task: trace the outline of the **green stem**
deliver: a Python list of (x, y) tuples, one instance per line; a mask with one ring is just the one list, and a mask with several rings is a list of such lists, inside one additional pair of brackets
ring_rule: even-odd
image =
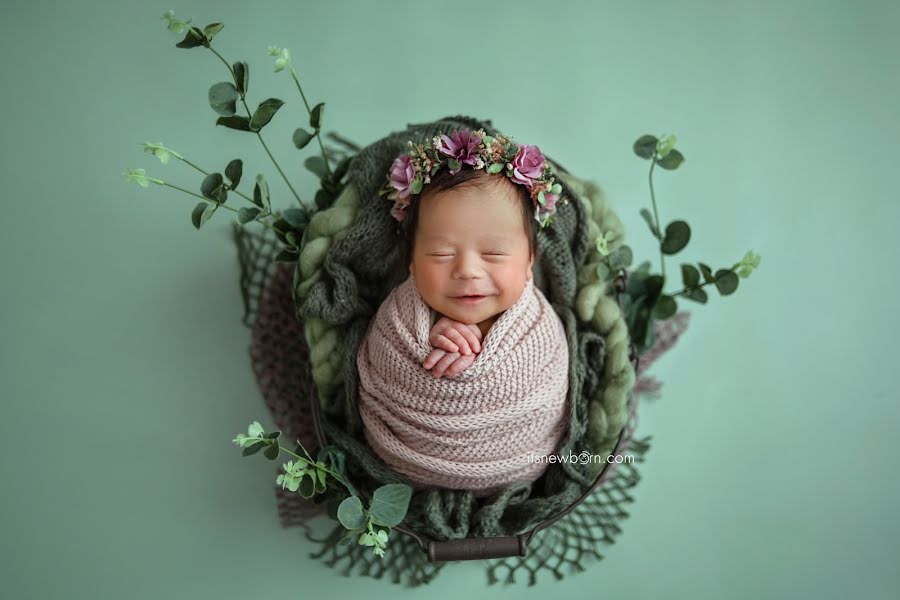
[[(210, 173), (202, 169), (188, 160), (189, 159), (183, 158), (178, 159), (186, 163), (193, 168), (207, 176), (210, 174)], [(246, 200), (255, 206), (257, 205), (253, 200), (238, 190), (233, 188), (229, 187), (229, 191), (232, 191)]]
[[(290, 72), (300, 93), (308, 113), (311, 115), (311, 109), (303, 91), (296, 73), (292, 65), (290, 67)], [(319, 129), (316, 127), (315, 135), (319, 145), (323, 159), (325, 162), (326, 170), (330, 176), (332, 172), (325, 150), (324, 146), (321, 140)]]
[[(656, 154), (654, 152), (649, 173), (649, 184), (654, 215), (655, 224), (657, 232), (661, 232), (660, 224), (654, 190), (652, 177), (654, 168), (656, 163)], [(661, 272), (664, 283), (665, 281), (665, 272), (664, 255), (662, 249), (662, 240), (660, 240), (660, 250)]]
[[(339, 474), (325, 467), (321, 467), (325, 472), (331, 475), (340, 483), (345, 486), (352, 495), (359, 497), (361, 497), (354, 487)], [(318, 464), (310, 458), (307, 452), (307, 458), (303, 457), (279, 445), (279, 448), (284, 452), (294, 457), (311, 463), (313, 465)], [(303, 452), (306, 452), (305, 447)], [(316, 468), (321, 468), (317, 466)]]
[[(272, 154), (262, 137), (260, 131), (255, 131), (257, 137), (271, 160), (297, 201), (299, 205), (309, 212), (309, 210), (304, 203)], [(230, 64), (210, 45), (209, 49), (221, 60), (228, 70), (236, 87), (240, 88), (237, 81), (235, 74)], [(246, 103), (243, 91), (240, 97), (241, 102), (247, 113), (248, 118), (252, 118), (252, 114), (249, 109)]]
[[(214, 204), (219, 207), (224, 208), (238, 214), (238, 210), (219, 202), (205, 197), (173, 184), (163, 181), (163, 185), (183, 192), (209, 203)], [(277, 234), (283, 235), (285, 234), (269, 223), (264, 221), (256, 220), (256, 221), (268, 227)]]
[(715, 282), (705, 282), (699, 285), (693, 286), (689, 286), (684, 288), (678, 292), (670, 295), (673, 298), (684, 295), (694, 290), (702, 288), (708, 285), (710, 285)]

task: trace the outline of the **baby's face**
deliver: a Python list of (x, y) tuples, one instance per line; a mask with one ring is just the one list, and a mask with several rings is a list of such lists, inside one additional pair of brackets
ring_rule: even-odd
[[(527, 281), (532, 278), (532, 259), (518, 196), (510, 183), (500, 181), (479, 185), (465, 185), (421, 197), (413, 258), (409, 268), (419, 292), (428, 305), (446, 317), (468, 324), (491, 324), (494, 318), (511, 306), (519, 299)], [(467, 299), (465, 295), (477, 295), (481, 298)]]

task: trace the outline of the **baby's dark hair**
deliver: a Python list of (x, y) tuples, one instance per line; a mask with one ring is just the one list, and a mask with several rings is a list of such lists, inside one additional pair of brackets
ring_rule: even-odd
[(422, 193), (414, 197), (406, 210), (407, 214), (405, 219), (400, 224), (401, 234), (403, 238), (402, 247), (404, 266), (412, 262), (416, 232), (418, 223), (419, 207), (423, 197), (427, 194), (448, 190), (463, 185), (470, 185), (485, 187), (493, 185), (514, 185), (518, 196), (526, 235), (528, 239), (530, 256), (536, 255), (538, 224), (534, 216), (534, 205), (527, 187), (510, 181), (504, 182), (487, 180), (492, 179), (508, 178), (503, 174), (490, 175), (484, 171), (464, 167), (454, 175), (450, 175), (448, 167), (444, 166), (432, 177), (430, 183), (426, 185)]

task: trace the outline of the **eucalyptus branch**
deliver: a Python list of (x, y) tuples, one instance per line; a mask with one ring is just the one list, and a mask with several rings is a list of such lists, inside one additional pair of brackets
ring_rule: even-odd
[[(653, 183), (653, 171), (657, 161), (657, 155), (655, 151), (652, 158), (648, 177), (652, 204), (656, 229), (656, 231), (661, 231)], [(659, 248), (662, 277), (665, 279), (665, 269), (664, 254), (662, 248), (662, 243), (660, 239)]]
[[(223, 203), (218, 202), (214, 200), (195, 193), (176, 185), (160, 180), (160, 184), (183, 192), (209, 203), (228, 210), (235, 213), (239, 213), (238, 210)], [(273, 225), (263, 220), (253, 219), (257, 222), (267, 227), (277, 234), (283, 236), (284, 233)]]
[[(254, 131), (270, 159), (287, 185), (297, 201), (305, 210), (309, 210), (296, 191), (266, 144), (259, 131)], [(231, 65), (213, 48), (210, 43), (207, 47), (221, 60), (228, 70), (236, 87), (240, 89), (237, 78)], [(243, 90), (240, 95), (240, 100), (245, 109), (248, 118), (252, 118), (252, 114), (247, 105), (245, 99), (245, 95)]]
[[(290, 64), (290, 72), (292, 77), (303, 100), (305, 106), (309, 115), (312, 116), (312, 112), (301, 86), (296, 72), (293, 66)], [(320, 131), (318, 127), (315, 130), (315, 136), (319, 144), (322, 156), (325, 163), (326, 170), (329, 175), (333, 173), (323, 144), (320, 135)]]

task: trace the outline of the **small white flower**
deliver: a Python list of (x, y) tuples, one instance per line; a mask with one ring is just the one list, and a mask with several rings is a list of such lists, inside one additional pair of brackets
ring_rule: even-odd
[(657, 140), (656, 150), (660, 157), (663, 158), (673, 149), (677, 139), (674, 134), (667, 134)]
[(609, 255), (610, 251), (608, 248), (608, 242), (613, 238), (613, 234), (610, 230), (602, 234), (601, 236), (596, 239), (596, 247), (599, 253), (604, 257)]
[(279, 48), (275, 46), (268, 46), (268, 55), (276, 57), (274, 71), (279, 72), (290, 65), (290, 51), (286, 48)]
[(144, 142), (143, 147), (145, 152), (150, 152), (159, 158), (162, 164), (168, 164), (170, 157), (173, 156), (179, 159), (183, 159), (183, 156), (176, 152), (163, 146), (161, 142)]
[(136, 169), (130, 169), (122, 173), (127, 181), (134, 182), (145, 188), (149, 187), (149, 183), (153, 183), (161, 185), (165, 183), (163, 180), (147, 176), (145, 170), (141, 168)]
[(165, 11), (161, 17), (168, 22), (167, 28), (174, 33), (182, 33), (192, 19), (185, 21), (176, 19), (174, 11), (170, 9)]

